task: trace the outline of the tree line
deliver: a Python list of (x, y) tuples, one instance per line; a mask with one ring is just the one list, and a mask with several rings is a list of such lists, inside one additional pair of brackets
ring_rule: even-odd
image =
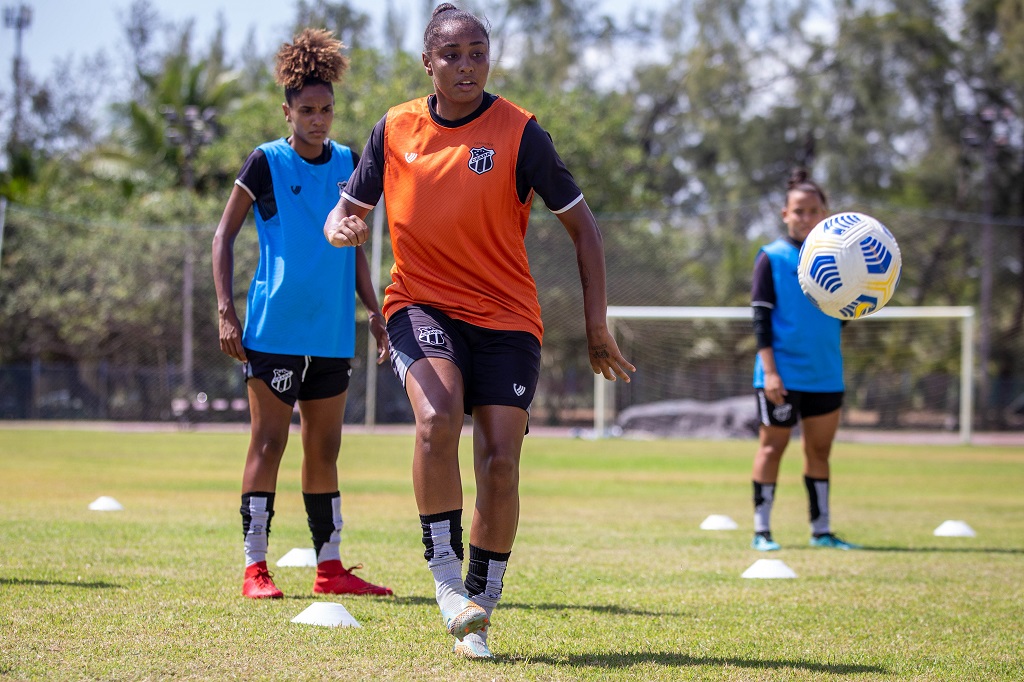
[[(906, 265), (896, 304), (977, 305), (986, 276), (992, 277), (990, 373), (1020, 380), (1024, 313), (1024, 0), (843, 0), (827, 7), (801, 0), (670, 0), (660, 7), (609, 17), (591, 0), (485, 0), (467, 5), (491, 21), (493, 62), (488, 89), (530, 108), (550, 134), (604, 226), (606, 243), (624, 279), (610, 280), (612, 304), (747, 305), (753, 253), (778, 232), (783, 183), (792, 166), (805, 166), (828, 191), (835, 210), (875, 206), (894, 215), (913, 215), (919, 226), (900, 239)], [(17, 99), (23, 113), (6, 140), (6, 166), (0, 175), (0, 194), (10, 202), (0, 268), (0, 363), (175, 360), (180, 352), (182, 253), (195, 254), (197, 348), (215, 347), (215, 312), (209, 277), (209, 240), (240, 164), (256, 144), (286, 134), (271, 68), (276, 47), (226, 51), (227, 25), (201, 45), (191, 24), (169, 25), (148, 0), (134, 0), (123, 16), (123, 44), (114, 57), (104, 54), (65, 60), (46, 76), (23, 72), (21, 92), (2, 93), (9, 112)], [(391, 105), (430, 91), (416, 48), (404, 45), (425, 23), (390, 10), (379, 27), (353, 3), (299, 0), (286, 41), (303, 26), (324, 26), (347, 44), (352, 67), (336, 94), (335, 138), (360, 152), (372, 126)], [(538, 209), (530, 250), (538, 280), (574, 265), (548, 244), (566, 240)], [(572, 287), (552, 282), (541, 290), (546, 314), (576, 305)], [(549, 327), (552, 353), (576, 332)], [(238, 252), (255, 254), (253, 231)], [(244, 293), (244, 263), (235, 288)], [(994, 241), (984, 249), (985, 228)]]

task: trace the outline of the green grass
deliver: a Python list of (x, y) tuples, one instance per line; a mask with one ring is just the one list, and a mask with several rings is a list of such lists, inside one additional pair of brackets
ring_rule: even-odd
[[(363, 576), (392, 586), (395, 598), (337, 598), (364, 627), (339, 629), (293, 624), (291, 619), (314, 601), (310, 568), (275, 568), (275, 579), (287, 598), (257, 603), (240, 597), (242, 562), (239, 486), (247, 435), (197, 432), (142, 433), (0, 430), (0, 679), (533, 680), (1024, 680), (1024, 452), (1012, 448), (837, 444), (833, 462), (833, 522), (838, 533), (867, 546), (866, 551), (846, 552), (807, 548), (806, 498), (795, 444), (784, 461), (772, 525), (783, 550), (774, 554), (798, 573), (796, 580), (746, 580), (740, 574), (761, 556), (749, 549), (751, 441), (592, 441), (528, 437), (523, 456), (521, 526), (490, 640), (499, 660), (491, 664), (454, 659), (433, 600), (410, 482), (411, 436), (345, 435), (341, 466), (345, 521), (342, 560), (364, 563)], [(294, 437), (280, 475), (270, 560), (309, 543), (298, 483), (300, 453)], [(931, 532), (946, 519), (965, 519), (977, 532), (977, 538), (939, 538)], [(698, 524), (711, 513), (729, 515), (741, 524), (740, 532), (701, 531)], [(112, 495), (126, 507), (120, 512), (88, 512), (88, 504), (100, 495)]]

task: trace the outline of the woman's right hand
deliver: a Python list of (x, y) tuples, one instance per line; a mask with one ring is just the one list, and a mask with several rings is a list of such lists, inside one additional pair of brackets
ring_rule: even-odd
[(219, 332), (220, 348), (222, 352), (242, 362), (248, 361), (242, 343), (242, 327), (234, 311), (228, 311), (219, 315)]
[(325, 237), (332, 246), (339, 247), (352, 247), (361, 245), (368, 240), (370, 232), (365, 222), (358, 215), (348, 215), (343, 212), (343, 208), (340, 204), (332, 210), (325, 222), (323, 230)]
[(780, 374), (777, 372), (766, 372), (764, 374), (764, 393), (766, 398), (775, 405), (781, 405), (785, 403), (785, 397), (787, 393)]

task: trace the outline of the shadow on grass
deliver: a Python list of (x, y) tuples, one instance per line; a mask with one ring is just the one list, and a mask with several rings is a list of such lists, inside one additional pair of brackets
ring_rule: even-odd
[(890, 672), (881, 666), (846, 663), (817, 663), (805, 661), (748, 659), (742, 658), (695, 656), (674, 652), (622, 652), (624, 653), (582, 654), (557, 657), (550, 656), (508, 657), (498, 656), (498, 660), (510, 663), (528, 662), (533, 663), (546, 663), (553, 666), (592, 667), (601, 668), (624, 668), (646, 663), (651, 663), (668, 667), (681, 667), (708, 666), (746, 668), (759, 670), (776, 669), (788, 669), (801, 670), (817, 673), (846, 674), (885, 674)]
[[(917, 547), (895, 546), (870, 546), (866, 545), (855, 551), (903, 553), (961, 553), (994, 554), (1024, 555), (1024, 549), (1014, 548), (957, 547)], [(798, 549), (822, 552), (821, 548), (806, 547)]]
[[(687, 614), (676, 611), (652, 611), (628, 608), (617, 605), (603, 605), (571, 603), (567, 602), (551, 603), (523, 603), (502, 600), (499, 608), (502, 612), (509, 609), (558, 611), (573, 610), (582, 610), (595, 613), (617, 615), (658, 617), (659, 616), (683, 616)], [(400, 604), (437, 606), (433, 597), (410, 596), (408, 597), (395, 597), (396, 602)]]
[(60, 586), (75, 587), (89, 589), (123, 589), (122, 585), (104, 582), (72, 581), (7, 578), (0, 577), (0, 585), (18, 586), (22, 585), (27, 586), (41, 586), (45, 587), (54, 586)]

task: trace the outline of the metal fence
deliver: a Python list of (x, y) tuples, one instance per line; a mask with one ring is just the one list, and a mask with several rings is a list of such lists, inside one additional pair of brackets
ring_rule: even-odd
[[(0, 265), (0, 419), (87, 419), (139, 421), (242, 422), (248, 420), (245, 388), (238, 363), (219, 352), (216, 307), (210, 264), (211, 228), (93, 223), (13, 205), (7, 207)], [(697, 214), (598, 215), (605, 242), (610, 306), (748, 306), (751, 267), (758, 248), (779, 234), (776, 205), (769, 199)], [(535, 211), (526, 242), (539, 290), (545, 326), (542, 374), (531, 418), (540, 425), (583, 426), (593, 425), (594, 386), (587, 356), (581, 289), (573, 246), (563, 227), (541, 206)], [(978, 306), (981, 263), (976, 237), (985, 220), (978, 216), (938, 215), (879, 206), (841, 206), (871, 213), (889, 226), (900, 242), (905, 267), (893, 305)], [(990, 313), (991, 354), (978, 397), (990, 428), (1021, 428), (1017, 415), (1024, 415), (1024, 334), (1020, 332), (1024, 222), (995, 222), (996, 262), (988, 263), (994, 276), (993, 309)], [(357, 349), (346, 417), (348, 423), (407, 423), (412, 419), (406, 396), (387, 365), (370, 368), (365, 319), (357, 321)], [(746, 376), (754, 354), (727, 365), (699, 364), (700, 348), (680, 339), (674, 348), (670, 331), (657, 339), (671, 350), (659, 363), (670, 363), (673, 354), (687, 362), (641, 369), (674, 377), (697, 361), (706, 383)], [(258, 253), (254, 229), (250, 223), (236, 241), (236, 294), (240, 315)], [(392, 259), (386, 225), (368, 246), (383, 291)], [(932, 383), (958, 382), (956, 358), (938, 358), (928, 372)], [(636, 403), (636, 391), (616, 394), (617, 411)], [(190, 251), (196, 259), (193, 282), (184, 281), (184, 259)], [(185, 296), (192, 291), (192, 322), (187, 321)]]

